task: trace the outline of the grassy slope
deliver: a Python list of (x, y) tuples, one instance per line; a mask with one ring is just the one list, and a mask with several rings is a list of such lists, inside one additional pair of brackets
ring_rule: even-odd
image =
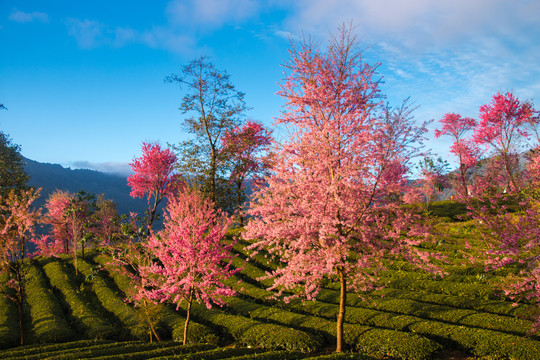
[[(511, 270), (487, 274), (481, 269), (463, 263), (464, 239), (473, 245), (480, 240), (474, 233), (474, 225), (470, 222), (447, 221), (455, 216), (455, 209), (440, 204), (437, 210), (446, 217), (438, 226), (440, 241), (430, 249), (446, 254), (449, 264), (443, 265), (448, 275), (442, 279), (420, 272), (406, 263), (393, 264), (382, 276), (386, 288), (361, 295), (351, 294), (348, 298), (346, 341), (350, 349), (377, 357), (391, 356), (406, 359), (428, 359), (456, 349), (471, 356), (516, 359), (540, 359), (540, 336), (528, 334), (535, 308), (525, 302), (515, 306), (504, 298), (496, 296), (496, 286)], [(32, 358), (32, 353), (50, 352), (51, 358), (71, 358), (69, 354), (86, 354), (97, 357), (101, 353), (107, 354), (106, 348), (122, 348), (122, 344), (112, 343), (118, 340), (140, 340), (146, 338), (141, 310), (123, 301), (130, 285), (128, 279), (121, 274), (98, 270), (107, 258), (94, 252), (84, 261), (79, 261), (79, 275), (75, 274), (71, 258), (35, 259), (30, 267), (31, 279), (27, 300), (28, 308), (25, 327), (28, 339), (37, 345), (0, 351), (0, 358)], [(242, 258), (246, 255), (243, 242), (234, 247), (239, 256), (234, 265), (244, 267), (236, 279), (229, 284), (240, 292), (227, 308), (207, 310), (204, 306), (195, 306), (190, 343), (204, 342), (215, 345), (235, 344), (252, 348), (216, 350), (194, 347), (188, 351), (206, 358), (300, 358), (332, 348), (335, 340), (335, 317), (337, 313), (338, 292), (335, 284), (329, 283), (321, 292), (317, 302), (292, 302), (288, 304), (268, 299), (268, 280), (259, 280), (264, 272), (276, 266), (261, 255), (243, 265)], [(156, 347), (130, 342), (121, 350), (109, 350), (108, 356), (120, 356), (128, 358), (149, 358), (177, 354), (180, 359), (184, 351), (172, 342)], [(182, 336), (184, 311), (161, 305), (156, 314), (160, 334), (166, 339), (177, 339)], [(14, 316), (14, 307), (6, 300), (0, 297), (0, 348), (16, 346), (18, 329)], [(263, 353), (256, 355), (249, 353), (255, 348), (264, 348)], [(40, 343), (59, 343), (41, 348)], [(78, 339), (75, 343), (60, 343)], [(100, 341), (88, 344), (85, 340)]]

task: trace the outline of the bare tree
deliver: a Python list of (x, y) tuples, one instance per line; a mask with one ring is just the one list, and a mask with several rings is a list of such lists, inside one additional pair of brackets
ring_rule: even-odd
[(222, 195), (219, 188), (220, 183), (224, 183), (225, 162), (220, 151), (222, 146), (221, 139), (225, 131), (231, 129), (240, 123), (245, 111), (248, 109), (244, 101), (244, 93), (237, 91), (230, 81), (230, 77), (226, 72), (217, 69), (208, 57), (203, 56), (183, 66), (180, 75), (173, 74), (165, 78), (166, 82), (178, 84), (184, 93), (179, 109), (190, 116), (184, 119), (183, 124), (187, 132), (195, 136), (191, 139), (173, 146), (179, 155), (179, 165), (183, 173), (198, 183), (211, 200), (219, 206), (223, 205)]

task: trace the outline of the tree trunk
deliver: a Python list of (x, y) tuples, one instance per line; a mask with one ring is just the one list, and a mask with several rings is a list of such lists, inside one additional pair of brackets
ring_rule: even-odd
[(211, 183), (211, 200), (216, 204), (217, 195), (216, 192), (216, 183), (217, 163), (217, 155), (215, 147), (212, 144), (211, 151)]
[(158, 342), (161, 342), (161, 340), (153, 324), (148, 311), (148, 304), (146, 300), (143, 303), (145, 313), (147, 320), (147, 322), (149, 326), (151, 331), (150, 336), (150, 340), (152, 343), (152, 334), (153, 334)]
[(187, 343), (188, 325), (189, 325), (190, 317), (190, 312), (192, 304), (193, 296), (193, 290), (191, 290), (190, 293), (187, 307), (186, 314), (186, 319), (184, 329), (183, 341), (183, 345), (186, 345)]
[(22, 259), (20, 263), (16, 263), (15, 272), (15, 276), (18, 283), (15, 294), (16, 304), (18, 309), (19, 319), (19, 327), (20, 345), (24, 345), (23, 317), (23, 309), (24, 289), (22, 263)]
[(341, 265), (337, 270), (339, 275), (340, 283), (340, 299), (339, 312), (337, 318), (337, 339), (336, 352), (343, 352), (343, 326), (345, 317), (346, 305), (346, 277), (344, 268)]
[(17, 304), (19, 315), (19, 326), (20, 344), (21, 346), (24, 345), (24, 341), (23, 322), (23, 317), (22, 302), (22, 298), (20, 298), (19, 300), (18, 298)]
[(237, 200), (238, 210), (239, 224), (242, 228), (244, 225), (244, 219), (242, 211), (242, 199), (243, 201), (242, 194), (242, 180), (238, 181), (237, 182)]
[(508, 178), (508, 182), (507, 186), (509, 187), (508, 192), (510, 192), (510, 187), (513, 187), (514, 192), (519, 190), (517, 185), (515, 181), (514, 175), (510, 169), (509, 158), (507, 154), (503, 155), (505, 170)]

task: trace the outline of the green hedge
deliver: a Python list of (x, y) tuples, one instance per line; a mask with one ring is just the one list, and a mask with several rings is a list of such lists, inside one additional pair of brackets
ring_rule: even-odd
[[(484, 354), (485, 340), (471, 343), (470, 338), (484, 339), (483, 336), (471, 334), (489, 334), (490, 339), (502, 339), (518, 341), (519, 337), (495, 331), (465, 327), (461, 325), (481, 327), (488, 327), (501, 331), (514, 332), (524, 334), (530, 327), (530, 322), (505, 316), (500, 316), (493, 314), (484, 314), (469, 310), (454, 309), (434, 304), (430, 309), (429, 305), (401, 299), (379, 299), (379, 303), (375, 304), (358, 296), (351, 294), (348, 298), (348, 305), (354, 305), (347, 308), (346, 321), (359, 324), (405, 331), (412, 331), (424, 336), (440, 340), (446, 339), (448, 345), (453, 346), (458, 345), (476, 354)], [(338, 309), (339, 294), (336, 290), (322, 289), (319, 298), (333, 302), (333, 304), (322, 302), (293, 302), (286, 305), (278, 304), (278, 306), (285, 306), (289, 309), (327, 318), (332, 320), (337, 315)], [(241, 272), (246, 276), (255, 277), (261, 276), (261, 270), (248, 263)], [(540, 351), (540, 342), (528, 339), (523, 343), (527, 351)], [(249, 289), (247, 293), (252, 296), (262, 293), (261, 289), (257, 290), (257, 286), (245, 282), (243, 286)], [(459, 336), (459, 330), (466, 328), (468, 336)], [(506, 349), (505, 356), (511, 356), (510, 349)], [(448, 324), (439, 320), (450, 321), (458, 324)], [(433, 320), (422, 318), (422, 316), (436, 318)], [(408, 339), (401, 343), (408, 346)], [(371, 345), (375, 344), (374, 340), (370, 339)], [(379, 335), (372, 338), (378, 339)], [(396, 346), (395, 342), (390, 346)]]
[(213, 345), (203, 344), (180, 345), (176, 342), (168, 341), (168, 342), (131, 344), (117, 343), (114, 348), (102, 348), (96, 347), (92, 349), (80, 349), (79, 351), (68, 354), (61, 354), (54, 356), (47, 355), (49, 360), (74, 360), (84, 358), (88, 358), (106, 360), (126, 360), (147, 359), (166, 356), (173, 357), (177, 355), (195, 352), (207, 351), (213, 348)]
[(373, 292), (372, 294), (378, 297), (391, 298), (400, 298), (418, 301), (429, 304), (435, 304), (464, 309), (472, 309), (478, 312), (490, 313), (518, 317), (525, 317), (533, 311), (536, 307), (525, 304), (520, 304), (515, 306), (510, 302), (499, 300), (489, 300), (468, 296), (460, 296), (440, 294), (430, 293), (422, 291), (413, 291), (400, 289), (384, 288)]
[(305, 358), (308, 360), (374, 360), (379, 359), (367, 355), (355, 353), (334, 353), (332, 354), (322, 355)]
[[(295, 301), (285, 305), (281, 303), (277, 306), (270, 307), (236, 297), (230, 300), (230, 307), (240, 314), (260, 320), (273, 322), (323, 335), (329, 345), (334, 345), (336, 341), (336, 326), (337, 306), (330, 304), (325, 304), (325, 309), (318, 308), (322, 311), (310, 311), (322, 303), (308, 301), (304, 302)], [(389, 354), (405, 359), (427, 359), (441, 349), (440, 345), (433, 341), (417, 335), (382, 329), (376, 329), (356, 324), (345, 324), (344, 342), (359, 351), (363, 351), (367, 343), (364, 337), (368, 334), (373, 347), (369, 348), (369, 352), (385, 355)], [(265, 301), (266, 292), (249, 283), (240, 284), (251, 297), (259, 294), (260, 298), (255, 300)], [(297, 310), (301, 312), (306, 312), (317, 316), (312, 316), (289, 311), (281, 307)], [(380, 349), (379, 353), (375, 351), (376, 347)]]
[(0, 348), (6, 348), (17, 345), (20, 341), (19, 336), (19, 327), (18, 312), (17, 308), (13, 302), (3, 296), (3, 294), (0, 294)]
[[(217, 349), (192, 353), (188, 353), (180, 355), (169, 357), (161, 357), (153, 358), (153, 360), (168, 360), (172, 359), (195, 360), (204, 360), (223, 359), (227, 359), (231, 357), (248, 355), (255, 354), (263, 351), (262, 349), (250, 348), (219, 348)], [(101, 360), (107, 360), (105, 359), (98, 359)]]
[(262, 353), (237, 356), (227, 358), (227, 360), (248, 360), (252, 359), (257, 360), (293, 360), (302, 359), (306, 358), (307, 354), (301, 352), (295, 351), (285, 351), (270, 351)]
[(123, 295), (117, 291), (115, 292), (97, 270), (93, 268), (88, 262), (78, 259), (78, 269), (88, 280), (91, 285), (93, 290), (103, 307), (115, 315), (125, 328), (128, 329), (133, 337), (142, 340), (148, 338), (148, 333), (141, 324), (142, 316), (133, 308), (123, 300)]
[(109, 340), (79, 340), (65, 343), (49, 344), (36, 344), (21, 346), (14, 348), (0, 351), (0, 359), (11, 359), (19, 357), (30, 357), (34, 355), (38, 355), (50, 352), (56, 352), (69, 351), (73, 349), (85, 348), (97, 345), (104, 346), (108, 344), (115, 344)]
[(40, 261), (51, 285), (59, 290), (70, 310), (70, 315), (75, 322), (75, 325), (82, 334), (84, 338), (95, 339), (116, 339), (119, 334), (119, 330), (107, 322), (103, 319), (103, 315), (93, 308), (81, 288), (81, 285), (77, 282), (73, 273), (60, 259), (53, 259), (49, 259)]
[(35, 262), (29, 267), (28, 280), (26, 291), (26, 299), (28, 303), (31, 320), (31, 328), (36, 342), (44, 343), (65, 342), (73, 339), (73, 331), (67, 322), (64, 318), (64, 313), (58, 302), (58, 300), (49, 287), (49, 284), (41, 269)]
[[(17, 345), (20, 341), (19, 334), (19, 326), (18, 311), (16, 305), (10, 300), (5, 297), (3, 293), (0, 293), (0, 348), (6, 348)], [(7, 275), (4, 273), (0, 275), (0, 290), (5, 291), (6, 289), (2, 286), (7, 280)]]

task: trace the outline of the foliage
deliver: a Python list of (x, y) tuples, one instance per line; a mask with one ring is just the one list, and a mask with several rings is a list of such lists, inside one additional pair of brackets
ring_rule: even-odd
[(74, 272), (65, 262), (66, 255), (56, 258), (38, 259), (39, 263), (42, 267), (53, 289), (57, 289), (58, 292), (64, 300), (66, 305), (70, 310), (73, 322), (78, 333), (85, 338), (90, 339), (115, 339), (119, 334), (118, 329), (105, 319), (102, 313), (98, 312), (91, 302), (87, 292), (83, 291), (84, 289)]
[(531, 102), (522, 102), (509, 92), (505, 94), (497, 93), (489, 104), (480, 106), (480, 121), (474, 132), (473, 139), (477, 145), (492, 149), (501, 163), (501, 168), (505, 176), (502, 185), (505, 186), (507, 191), (520, 191), (523, 187), (518, 181), (516, 174), (518, 170), (516, 163), (513, 159), (518, 152), (519, 147), (523, 140), (531, 136), (527, 131), (527, 124), (540, 122), (538, 116)]
[[(275, 279), (272, 289), (279, 289), (278, 296), (285, 291), (301, 292), (310, 301), (319, 293), (323, 279), (339, 280), (342, 292), (340, 312), (338, 316), (337, 351), (342, 351), (343, 327), (347, 286), (357, 291), (374, 288), (377, 269), (383, 267), (380, 261), (384, 256), (403, 256), (412, 262), (434, 270), (429, 261), (430, 254), (417, 252), (413, 247), (428, 234), (414, 225), (414, 214), (407, 213), (391, 200), (391, 196), (404, 173), (395, 176), (397, 165), (406, 163), (414, 146), (420, 141), (423, 129), (417, 130), (406, 117), (400, 120), (404, 126), (393, 125), (386, 116), (375, 116), (378, 105), (378, 82), (373, 80), (375, 68), (365, 63), (350, 30), (343, 26), (337, 37), (333, 36), (326, 52), (321, 52), (315, 44), (307, 41), (292, 45), (291, 58), (286, 67), (289, 71), (279, 93), (287, 102), (281, 117), (276, 120), (277, 124), (287, 124), (294, 132), (278, 151), (267, 187), (260, 188), (249, 212), (253, 218), (243, 235), (245, 239), (256, 239), (253, 250), (268, 249), (271, 255), (278, 257), (282, 266), (268, 275)], [(389, 178), (394, 181), (382, 181)]]
[(30, 317), (32, 320), (31, 324), (33, 329), (32, 334), (35, 338), (34, 341), (38, 343), (49, 343), (69, 341), (74, 339), (74, 332), (66, 320), (62, 309), (51, 289), (46, 277), (41, 269), (35, 261), (29, 266), (28, 275), (28, 282), (27, 287), (32, 290), (26, 292), (26, 301), (28, 302)]
[(273, 141), (271, 133), (259, 123), (248, 120), (242, 127), (238, 126), (225, 132), (222, 138), (222, 152), (224, 156), (230, 164), (231, 172), (229, 179), (236, 187), (236, 192), (235, 207), (239, 213), (240, 225), (243, 226), (243, 205), (246, 199), (246, 180), (249, 179), (252, 186), (261, 185), (268, 174), (268, 170), (270, 166), (271, 156), (268, 152)]
[(447, 113), (443, 118), (438, 121), (442, 124), (442, 130), (435, 129), (435, 137), (438, 138), (443, 135), (451, 136), (454, 141), (451, 146), (450, 151), (453, 155), (457, 156), (459, 161), (459, 171), (456, 175), (449, 177), (457, 198), (464, 198), (470, 196), (468, 186), (469, 172), (476, 164), (480, 155), (480, 150), (472, 140), (464, 137), (468, 132), (473, 130), (477, 125), (476, 119), (468, 118), (463, 118), (461, 115), (453, 113)]
[(183, 125), (188, 133), (192, 134), (194, 138), (183, 142), (173, 148), (180, 154), (180, 169), (188, 178), (193, 179), (218, 207), (223, 208), (227, 206), (228, 200), (226, 195), (227, 183), (223, 177), (226, 172), (225, 161), (221, 143), (224, 133), (240, 123), (243, 113), (248, 109), (244, 101), (244, 94), (236, 89), (230, 81), (230, 76), (224, 71), (218, 70), (209, 58), (202, 56), (182, 67), (180, 76), (173, 74), (167, 77), (165, 81), (178, 84), (184, 93), (180, 107), (183, 114), (191, 115), (184, 119)]
[[(29, 177), (24, 168), (24, 161), (22, 156), (20, 153), (20, 146), (12, 143), (12, 141), (8, 135), (0, 131), (0, 196), (6, 197), (11, 190), (21, 190), (26, 189)], [(3, 107), (0, 104), (0, 109)]]
[(169, 149), (161, 149), (160, 144), (143, 143), (142, 150), (142, 157), (134, 159), (130, 165), (134, 173), (128, 177), (127, 181), (131, 189), (131, 197), (147, 197), (148, 205), (145, 236), (149, 235), (152, 229), (152, 224), (155, 219), (158, 206), (165, 197), (173, 192), (175, 185), (181, 180), (179, 175), (174, 172), (174, 168), (177, 158)]
[(170, 301), (179, 307), (182, 302), (187, 302), (187, 312), (184, 336), (184, 344), (186, 344), (191, 305), (193, 301), (205, 303), (207, 308), (211, 308), (213, 303), (221, 306), (225, 304), (224, 298), (236, 293), (222, 282), (238, 271), (230, 269), (230, 263), (221, 264), (230, 260), (230, 250), (232, 245), (223, 243), (223, 238), (231, 219), (219, 210), (215, 210), (213, 202), (207, 199), (198, 190), (185, 186), (172, 196), (167, 206), (163, 231), (156, 234), (152, 234), (144, 245), (145, 251), (157, 260), (146, 266), (140, 266), (139, 271), (143, 281), (143, 285), (139, 290), (139, 296), (161, 302)]

